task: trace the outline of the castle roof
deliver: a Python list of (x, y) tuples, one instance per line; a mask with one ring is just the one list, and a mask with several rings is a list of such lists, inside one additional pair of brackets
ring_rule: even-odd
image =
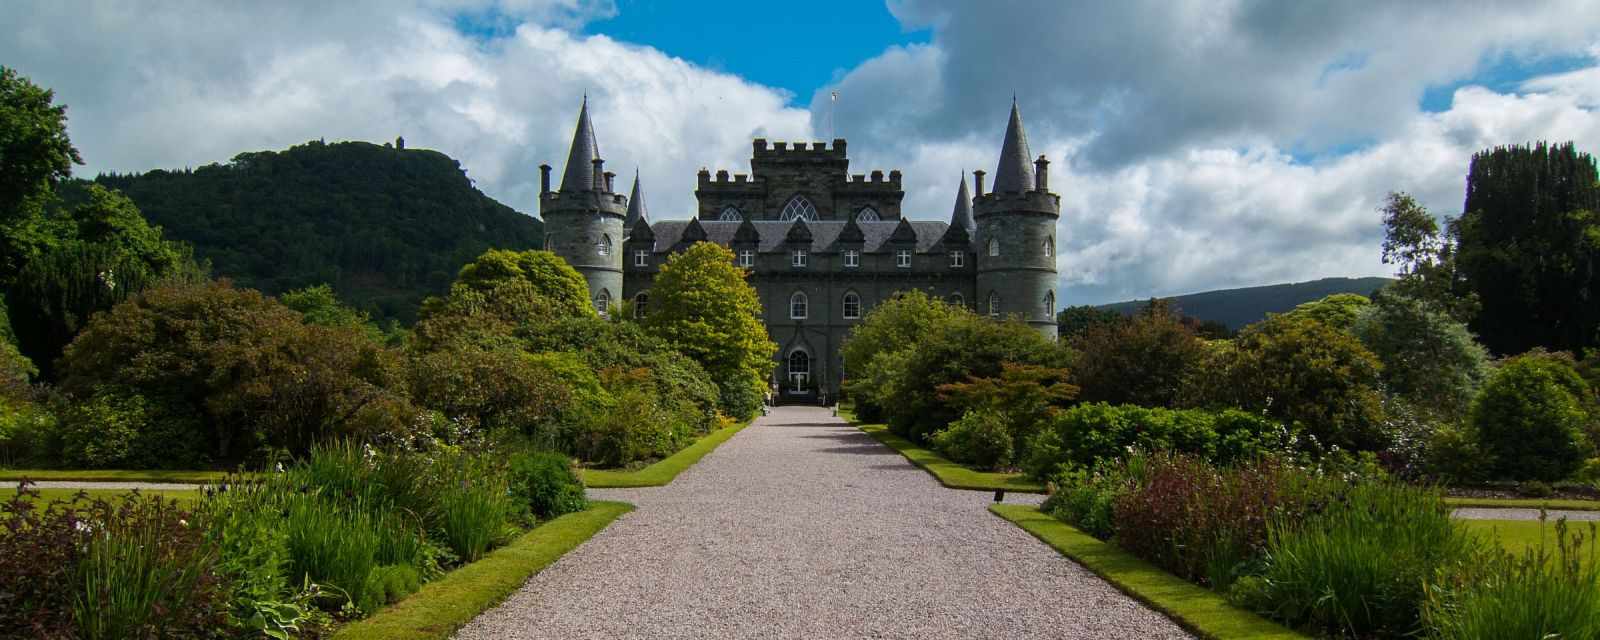
[(649, 222), (646, 218), (641, 217), (632, 224), (627, 227), (629, 240), (633, 241), (648, 240), (654, 241), (654, 233)]
[[(786, 243), (789, 230), (795, 225), (785, 221), (721, 221), (701, 220), (697, 218), (686, 221), (680, 220), (654, 222), (651, 226), (655, 238), (654, 251), (660, 253), (671, 251), (681, 242), (694, 242), (688, 236), (700, 235), (702, 239), (726, 246), (731, 245), (742, 226), (749, 225), (759, 234), (758, 251), (764, 253), (786, 251), (794, 246)], [(814, 253), (836, 252), (836, 243), (843, 241), (841, 234), (850, 222), (844, 221), (809, 221), (804, 224), (811, 235), (809, 250)], [(917, 253), (928, 253), (936, 251), (949, 226), (946, 222), (924, 221), (906, 221), (906, 225), (915, 235)], [(901, 223), (895, 221), (855, 222), (863, 237), (863, 251), (870, 253), (882, 250)]]
[(1034, 185), (1032, 158), (1028, 145), (1017, 105), (1014, 99), (992, 189), (992, 193), (1023, 192), (1032, 190)]
[(629, 198), (629, 202), (624, 223), (625, 228), (632, 229), (639, 220), (648, 220), (648, 211), (641, 192), (640, 179), (636, 168), (636, 174)]
[(847, 220), (845, 225), (840, 231), (836, 239), (839, 243), (865, 243), (865, 235), (857, 221), (858, 214), (852, 213)]
[(969, 236), (977, 230), (973, 215), (972, 200), (967, 185), (965, 174), (963, 172), (952, 214), (951, 227), (961, 227)]
[(912, 226), (909, 220), (903, 218), (899, 220), (887, 241), (896, 244), (915, 244), (918, 240), (918, 235)]
[(595, 191), (600, 185), (595, 185), (593, 160), (599, 157), (596, 138), (587, 111), (587, 100), (585, 96), (579, 115), (560, 187), (561, 192)]
[(785, 234), (785, 242), (791, 244), (798, 244), (809, 245), (813, 239), (813, 235), (807, 225), (803, 218), (796, 218), (791, 225)]

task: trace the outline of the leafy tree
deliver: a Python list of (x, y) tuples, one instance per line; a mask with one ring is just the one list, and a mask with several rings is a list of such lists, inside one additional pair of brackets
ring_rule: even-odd
[(1383, 290), (1374, 295), (1371, 305), (1353, 325), (1353, 332), (1383, 365), (1382, 378), (1388, 391), (1441, 418), (1451, 421), (1461, 418), (1488, 371), (1488, 356), (1486, 350), (1476, 342), (1466, 326), (1431, 304), (1394, 292)]
[(28, 254), (23, 236), (30, 218), (40, 216), (55, 184), (70, 177), (72, 165), (82, 163), (78, 151), (73, 147), (67, 134), (65, 106), (53, 104), (53, 91), (39, 87), (17, 73), (15, 69), (0, 67), (0, 160), (0, 233), (0, 285), (6, 283), (21, 267)]
[(1471, 325), (1491, 351), (1502, 354), (1517, 353), (1536, 347), (1577, 352), (1595, 345), (1600, 327), (1600, 190), (1594, 157), (1577, 151), (1572, 144), (1540, 145), (1501, 147), (1474, 154), (1467, 178), (1466, 202), (1457, 229), (1460, 269), (1470, 290), (1476, 293), (1484, 306)]
[(1537, 352), (1508, 359), (1498, 366), (1471, 407), (1471, 424), (1485, 453), (1494, 477), (1502, 479), (1556, 481), (1566, 479), (1579, 468), (1594, 447), (1584, 433), (1592, 418), (1585, 410), (1582, 399), (1589, 393), (1586, 383), (1575, 372), (1568, 361)]
[(301, 314), (303, 321), (310, 325), (355, 329), (362, 332), (375, 342), (385, 342), (385, 335), (370, 319), (366, 313), (347, 306), (340, 302), (330, 285), (320, 284), (314, 286), (287, 292), (278, 297), (279, 301), (289, 308)]
[(513, 280), (524, 280), (533, 286), (534, 292), (542, 304), (548, 307), (551, 314), (561, 317), (578, 317), (595, 315), (589, 300), (587, 284), (583, 277), (563, 259), (549, 251), (512, 251), (491, 249), (463, 267), (457, 276), (456, 283), (480, 291), (488, 291), (505, 282)]
[(1191, 387), (1196, 403), (1221, 408), (1238, 408), (1264, 415), (1290, 426), (1291, 430), (1314, 437), (1318, 446), (1360, 451), (1383, 450), (1390, 437), (1384, 432), (1379, 360), (1356, 337), (1310, 318), (1284, 315), (1247, 327), (1230, 347), (1215, 349), (1208, 364), (1194, 376)]
[(910, 290), (895, 295), (867, 313), (862, 323), (852, 328), (841, 348), (846, 374), (844, 390), (854, 401), (858, 418), (869, 421), (882, 420), (885, 403), (891, 392), (889, 378), (895, 369), (891, 362), (896, 359), (892, 354), (908, 351), (940, 325), (962, 316), (963, 309), (918, 290)]
[(642, 322), (646, 330), (701, 364), (719, 388), (724, 413), (741, 418), (750, 416), (757, 410), (765, 381), (772, 369), (772, 356), (777, 347), (769, 338), (760, 319), (761, 305), (754, 288), (746, 282), (747, 272), (734, 266), (732, 251), (712, 243), (697, 243), (686, 251), (671, 256), (656, 277), (651, 296), (651, 311)]
[(591, 369), (575, 365), (575, 355), (557, 353), (535, 354), (509, 349), (487, 349), (468, 346), (458, 349), (419, 354), (410, 362), (411, 394), (416, 402), (470, 428), (522, 433), (544, 448), (565, 449), (567, 434), (559, 433), (563, 422), (583, 419), (611, 401)]
[(1126, 317), (1121, 313), (1115, 310), (1086, 305), (1064, 307), (1057, 313), (1058, 336), (1063, 339), (1073, 339), (1085, 333), (1090, 329), (1098, 326), (1119, 324)]
[(191, 416), (202, 424), (206, 449), (214, 463), (231, 464), (249, 459), (264, 447), (303, 455), (318, 440), (335, 437), (363, 438), (410, 428), (416, 412), (390, 390), (398, 388), (398, 363), (390, 353), (353, 328), (307, 326), (295, 312), (253, 290), (235, 288), (225, 281), (151, 288), (93, 318), (61, 356), (61, 389), (75, 398), (86, 399), (113, 387), (139, 396), (167, 415)]
[[(963, 419), (951, 425), (957, 431), (941, 442), (940, 449), (958, 461), (971, 461), (993, 468), (1008, 467), (1029, 454), (1027, 444), (1043, 423), (1077, 397), (1079, 388), (1067, 382), (1068, 370), (1061, 368), (1003, 363), (998, 377), (969, 377), (967, 381), (940, 385), (936, 390), (942, 399), (964, 409)], [(1003, 447), (992, 446), (995, 440), (992, 424), (1002, 427), (997, 435), (1006, 441)], [(983, 449), (983, 453), (962, 451), (971, 444)]]
[(450, 348), (468, 343), (487, 348), (491, 343), (515, 348), (517, 336), (535, 335), (551, 322), (566, 318), (596, 317), (587, 299), (587, 285), (580, 274), (552, 253), (541, 251), (517, 252), (490, 250), (463, 268), (446, 296), (427, 299), (423, 305), (420, 320), (412, 334), (414, 346), (425, 351)]
[(1285, 315), (1308, 318), (1320, 322), (1333, 328), (1345, 331), (1350, 330), (1362, 313), (1371, 306), (1371, 301), (1368, 297), (1349, 293), (1342, 293), (1328, 296), (1324, 298), (1299, 305)]
[(1074, 362), (1074, 378), (1082, 388), (1084, 401), (1171, 407), (1178, 401), (1185, 380), (1204, 359), (1205, 345), (1165, 301), (1152, 300), (1150, 305), (1134, 316), (1118, 323), (1092, 326), (1071, 343), (1079, 353)]
[[(1466, 322), (1476, 315), (1479, 308), (1476, 295), (1467, 290), (1456, 264), (1456, 246), (1452, 234), (1442, 234), (1435, 217), (1405, 192), (1390, 192), (1381, 210), (1385, 229), (1382, 257), (1384, 263), (1398, 265), (1397, 281), (1390, 286), (1401, 295), (1428, 303), (1443, 310), (1459, 321)], [(1446, 219), (1447, 225), (1452, 231), (1456, 224), (1454, 219)]]
[(21, 401), (25, 397), (29, 380), (38, 373), (32, 362), (18, 351), (8, 318), (4, 296), (0, 296), (0, 412), (8, 401), (13, 402)]

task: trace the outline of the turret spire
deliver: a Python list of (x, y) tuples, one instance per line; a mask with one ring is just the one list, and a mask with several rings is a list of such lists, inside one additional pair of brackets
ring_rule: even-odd
[(641, 220), (648, 222), (648, 211), (641, 192), (640, 180), (637, 168), (631, 191), (624, 225), (626, 229), (632, 229), (635, 224)]
[(1018, 108), (1014, 99), (997, 169), (992, 189), (992, 193), (1023, 192), (1033, 190), (1035, 182), (1031, 157)]
[(951, 227), (962, 227), (970, 236), (976, 229), (972, 207), (972, 200), (967, 185), (965, 173), (962, 174), (950, 224)]
[(594, 162), (599, 156), (595, 134), (587, 112), (587, 99), (585, 95), (580, 111), (560, 189), (563, 192), (594, 191), (601, 190), (602, 185), (595, 184), (596, 172)]

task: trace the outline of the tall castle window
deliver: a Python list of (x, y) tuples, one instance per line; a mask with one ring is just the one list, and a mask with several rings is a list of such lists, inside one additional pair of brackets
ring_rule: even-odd
[(999, 318), (1001, 313), (1000, 306), (1001, 303), (999, 293), (992, 291), (988, 298), (988, 315), (992, 318)]
[(596, 249), (599, 256), (610, 256), (612, 249), (612, 241), (608, 234), (605, 234), (596, 245)]
[(812, 221), (816, 219), (816, 210), (810, 200), (800, 195), (795, 195), (785, 206), (780, 216), (780, 221), (791, 221), (797, 219), (802, 219), (808, 221)]
[(635, 296), (633, 314), (635, 319), (643, 318), (647, 314), (648, 308), (648, 299), (649, 297), (647, 292), (641, 292)]
[(641, 267), (648, 266), (649, 251), (641, 249), (635, 251), (634, 255), (635, 259), (634, 262), (635, 266)]
[(788, 371), (791, 391), (804, 393), (808, 389), (810, 362), (809, 354), (800, 349), (796, 349), (788, 356)]
[(988, 240), (987, 249), (988, 256), (992, 257), (996, 257), (1000, 255), (1000, 248), (997, 239), (992, 238)]
[(797, 291), (791, 295), (790, 302), (790, 319), (806, 319), (808, 316), (808, 297), (802, 292)]
[(722, 209), (719, 216), (719, 221), (728, 221), (737, 222), (742, 220), (743, 216), (738, 208), (730, 205)]
[(1047, 257), (1053, 257), (1054, 253), (1054, 247), (1053, 236), (1044, 240), (1043, 245), (1043, 254)]
[(793, 267), (800, 268), (806, 267), (808, 262), (808, 251), (805, 249), (796, 249), (791, 252), (791, 263)]
[(860, 296), (854, 292), (848, 292), (844, 295), (842, 304), (843, 312), (844, 319), (859, 319), (861, 316), (861, 303)]
[(1046, 319), (1053, 317), (1055, 310), (1055, 300), (1053, 292), (1048, 290), (1043, 300), (1043, 314)]
[(858, 267), (860, 254), (858, 250), (852, 249), (848, 249), (844, 251), (844, 267)]
[(866, 207), (859, 211), (857, 217), (858, 222), (876, 222), (880, 221), (880, 216), (876, 210), (871, 207)]
[(608, 317), (611, 298), (607, 290), (603, 289), (594, 297), (593, 301), (596, 312), (603, 317)]
[(751, 268), (754, 264), (754, 259), (755, 251), (750, 249), (743, 249), (739, 251), (738, 258), (738, 266), (746, 268)]
[(964, 266), (964, 252), (959, 250), (949, 251), (950, 267), (955, 268), (960, 268)]
[(911, 268), (912, 254), (911, 250), (903, 250), (896, 250), (896, 264), (897, 268)]

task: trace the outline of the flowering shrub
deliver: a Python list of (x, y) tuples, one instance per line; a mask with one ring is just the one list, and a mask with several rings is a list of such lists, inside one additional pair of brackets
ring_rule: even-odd
[(1045, 479), (1062, 470), (1091, 467), (1099, 462), (1124, 457), (1130, 449), (1149, 451), (1170, 451), (1191, 455), (1203, 460), (1223, 464), (1291, 450), (1298, 443), (1293, 434), (1281, 425), (1258, 415), (1236, 410), (1213, 412), (1202, 410), (1178, 410), (1098, 403), (1077, 405), (1054, 416), (1033, 439), (1021, 466), (1032, 478)]

